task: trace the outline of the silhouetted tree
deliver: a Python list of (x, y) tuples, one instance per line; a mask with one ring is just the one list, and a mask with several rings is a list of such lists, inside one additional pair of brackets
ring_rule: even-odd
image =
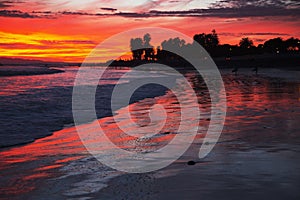
[(247, 37), (240, 39), (239, 45), (235, 45), (225, 44), (220, 45), (218, 36), (215, 30), (212, 30), (212, 32), (208, 34), (203, 33), (194, 35), (194, 43), (191, 44), (182, 39), (178, 37), (165, 40), (156, 49), (156, 51), (150, 43), (151, 41), (151, 37), (149, 33), (147, 33), (141, 38), (132, 38), (130, 41), (130, 45), (132, 53), (133, 60), (140, 60), (151, 61), (149, 60), (165, 61), (169, 64), (178, 64), (187, 63), (184, 59), (174, 53), (169, 52), (173, 50), (180, 52), (189, 52), (189, 55), (194, 56), (198, 56), (198, 52), (196, 52), (195, 47), (195, 42), (197, 42), (201, 45), (214, 57), (220, 56), (225, 57), (228, 62), (231, 60), (230, 56), (236, 56), (254, 54), (260, 54), (266, 52), (276, 53), (289, 52), (296, 52), (300, 51), (300, 40), (292, 37), (286, 40), (284, 40), (280, 37), (267, 40), (264, 44), (260, 44), (256, 47), (251, 39)]
[(213, 48), (218, 46), (219, 44), (219, 39), (215, 29), (213, 29), (212, 32), (212, 34), (209, 34), (210, 42), (211, 47)]
[(151, 37), (149, 33), (146, 33), (143, 38), (132, 38), (130, 41), (130, 45), (132, 53), (132, 56), (134, 60), (142, 60), (144, 57), (144, 60), (153, 60), (155, 56), (153, 47), (150, 43), (151, 39)]
[(300, 40), (298, 39), (296, 39), (292, 37), (288, 39), (285, 41), (285, 47), (287, 51), (299, 51), (300, 49)]
[(157, 46), (156, 51), (156, 56), (155, 56), (157, 60), (162, 60), (163, 56), (162, 58), (162, 51), (160, 46)]
[(130, 45), (132, 53), (132, 55), (134, 60), (140, 60), (142, 59), (143, 51), (143, 40), (140, 38), (132, 38), (130, 41)]
[(264, 49), (266, 52), (275, 53), (279, 53), (284, 51), (285, 49), (285, 45), (282, 39), (283, 38), (277, 37), (279, 38), (274, 38), (266, 41), (264, 44)]
[(203, 33), (194, 35), (193, 39), (197, 42), (204, 48), (213, 56), (219, 53), (217, 53), (217, 48), (219, 44), (219, 39), (217, 34), (215, 30), (212, 30), (212, 33), (208, 34)]
[(165, 50), (181, 51), (184, 47), (186, 42), (184, 41), (186, 40), (181, 39), (178, 37), (175, 38), (171, 38), (167, 40), (165, 40), (161, 43), (162, 49), (162, 58), (163, 56), (165, 60), (166, 59), (171, 60), (180, 59), (179, 56), (173, 53), (168, 52)]
[(223, 44), (222, 45), (218, 45), (217, 48), (215, 48), (213, 55), (217, 57), (220, 56), (230, 57), (234, 55), (235, 55), (240, 52), (237, 45)]
[(174, 49), (178, 50), (182, 48), (185, 44), (185, 40), (182, 40), (178, 37), (174, 38), (170, 38), (169, 40), (164, 40), (161, 44), (162, 48), (165, 49)]
[(240, 48), (247, 49), (252, 48), (250, 47), (254, 47), (253, 41), (251, 40), (247, 37), (246, 38), (242, 38), (239, 43)]
[(153, 47), (150, 43), (151, 39), (151, 37), (149, 33), (148, 33), (144, 35), (143, 39), (144, 55), (144, 59), (147, 60), (153, 60), (154, 58), (154, 51)]
[(218, 46), (219, 45), (219, 41), (218, 36), (215, 30), (214, 31), (213, 29), (211, 34), (204, 34), (206, 33), (198, 34), (194, 35), (193, 39), (201, 45), (207, 50), (209, 50), (213, 48)]

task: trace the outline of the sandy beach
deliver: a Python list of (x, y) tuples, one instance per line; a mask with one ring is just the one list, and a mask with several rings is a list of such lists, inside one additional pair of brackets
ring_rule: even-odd
[(144, 0), (140, 1), (94, 0), (79, 1), (63, 0), (1, 0), (0, 5), (0, 195), (0, 200), (197, 200), (300, 200), (300, 0), (295, 0)]
[[(79, 138), (74, 127), (66, 127), (50, 136), (24, 146), (6, 149), (2, 149), (0, 153), (1, 163), (1, 196), (5, 199), (203, 199), (254, 199), (280, 199), (284, 198), (293, 199), (298, 199), (300, 195), (298, 189), (300, 185), (299, 164), (300, 152), (299, 121), (300, 117), (298, 72), (285, 71), (276, 69), (261, 69), (260, 74), (256, 75), (246, 68), (237, 75), (232, 74), (230, 70), (221, 70), (227, 93), (227, 103), (228, 109), (225, 125), (220, 139), (212, 152), (202, 160), (196, 159), (205, 133), (199, 132), (194, 142), (186, 153), (178, 160), (166, 168), (154, 172), (142, 174), (128, 174), (114, 170), (100, 163), (86, 151)], [(168, 92), (164, 95), (139, 101), (130, 105), (135, 111), (136, 120), (145, 118), (143, 113), (155, 102), (163, 103), (172, 117), (177, 117), (176, 100)], [(128, 148), (131, 139), (121, 136), (115, 128), (111, 117), (104, 117), (98, 121), (110, 135), (119, 137), (112, 137), (115, 142)], [(201, 126), (206, 127), (209, 121), (208, 114), (205, 109), (209, 103), (205, 102), (206, 96), (205, 92), (200, 98), (203, 107), (202, 111)], [(176, 133), (158, 135), (155, 145), (143, 148), (157, 148), (169, 141)], [(197, 161), (196, 165), (186, 165), (189, 160)], [(173, 127), (169, 124), (165, 131), (169, 133)], [(94, 123), (82, 125), (92, 127)], [(190, 78), (198, 78), (191, 73)], [(172, 124), (177, 124), (171, 120)]]
[(7, 66), (3, 67), (0, 67), (0, 77), (15, 76), (28, 76), (33, 75), (52, 74), (65, 72), (63, 70), (46, 67), (27, 66), (26, 67), (18, 66), (12, 66), (8, 67)]

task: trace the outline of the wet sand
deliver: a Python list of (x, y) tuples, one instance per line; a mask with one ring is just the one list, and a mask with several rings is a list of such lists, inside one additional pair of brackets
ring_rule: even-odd
[(52, 74), (65, 72), (63, 70), (51, 68), (45, 67), (41, 67), (25, 66), (27, 67), (21, 66), (12, 66), (8, 67), (7, 66), (3, 67), (0, 67), (0, 77), (15, 76), (26, 76), (35, 75)]
[[(287, 72), (279, 74), (275, 71), (266, 71), (262, 74), (257, 76), (247, 71), (241, 72), (236, 76), (225, 70), (223, 76), (227, 92), (228, 109), (225, 126), (219, 142), (208, 156), (195, 165), (190, 166), (185, 163), (190, 160), (197, 160), (199, 148), (202, 143), (203, 133), (199, 132), (198, 137), (190, 148), (178, 161), (163, 169), (155, 172), (143, 174), (127, 174), (115, 171), (99, 163), (86, 152), (79, 139), (73, 127), (62, 130), (49, 137), (38, 140), (31, 144), (1, 152), (0, 157), (6, 162), (1, 164), (1, 192), (4, 198), (17, 199), (221, 199), (284, 199), (300, 199), (300, 193), (298, 189), (300, 185), (300, 127), (299, 123), (300, 119), (300, 84), (294, 73)], [(169, 94), (154, 99), (170, 106), (169, 110), (176, 119), (177, 108)], [(155, 103), (150, 98), (131, 105), (142, 112), (136, 114), (137, 119), (144, 119), (142, 107), (147, 110), (147, 105)], [(205, 109), (208, 104), (205, 92), (202, 99), (204, 113), (201, 125), (205, 127), (209, 121), (208, 115), (205, 114)], [(156, 141), (157, 147), (172, 139), (172, 134), (161, 135), (160, 140)], [(114, 130), (110, 118), (102, 118), (99, 123), (106, 124), (107, 130)], [(115, 140), (125, 146), (130, 140)], [(190, 79), (198, 79), (191, 74)], [(118, 135), (117, 131), (112, 133)]]
[[(232, 84), (228, 91), (228, 113), (225, 128), (219, 142), (208, 156), (196, 165), (190, 166), (186, 164), (188, 160), (194, 160), (197, 155), (198, 145), (194, 144), (186, 154), (181, 159), (165, 169), (149, 174), (128, 174), (113, 180), (109, 185), (96, 195), (90, 195), (101, 199), (300, 199), (300, 193), (298, 189), (300, 185), (300, 128), (298, 124), (300, 118), (299, 94), (299, 81), (294, 87), (284, 80), (268, 79), (269, 88), (259, 87), (254, 87), (253, 84), (262, 84), (263, 79), (250, 77), (241, 79), (230, 77)], [(296, 96), (292, 94), (296, 89)]]
[(243, 68), (250, 68), (250, 69), (255, 67), (262, 68), (266, 68), (270, 69), (275, 68), (285, 70), (300, 71), (300, 67), (299, 64), (300, 60), (300, 56), (299, 53), (290, 53), (285, 54), (262, 54), (254, 55), (234, 56), (229, 59), (231, 60), (226, 59), (223, 57), (214, 58), (215, 63), (221, 68), (232, 68), (236, 67)]

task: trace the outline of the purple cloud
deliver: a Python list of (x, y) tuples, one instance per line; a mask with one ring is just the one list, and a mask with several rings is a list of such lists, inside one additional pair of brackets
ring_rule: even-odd
[(26, 12), (23, 12), (19, 10), (0, 10), (0, 16), (3, 17), (11, 17), (26, 18), (39, 18), (41, 17), (37, 15), (33, 15)]
[(101, 7), (103, 8), (99, 8), (102, 10), (114, 12), (118, 10), (114, 8), (105, 7)]

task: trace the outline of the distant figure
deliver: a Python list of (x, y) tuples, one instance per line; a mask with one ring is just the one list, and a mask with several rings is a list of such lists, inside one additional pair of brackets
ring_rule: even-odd
[(238, 69), (236, 66), (232, 71), (233, 74), (234, 72), (236, 76), (237, 75)]
[(253, 73), (254, 71), (257, 76), (258, 71), (258, 67), (257, 66), (253, 68), (252, 71)]

